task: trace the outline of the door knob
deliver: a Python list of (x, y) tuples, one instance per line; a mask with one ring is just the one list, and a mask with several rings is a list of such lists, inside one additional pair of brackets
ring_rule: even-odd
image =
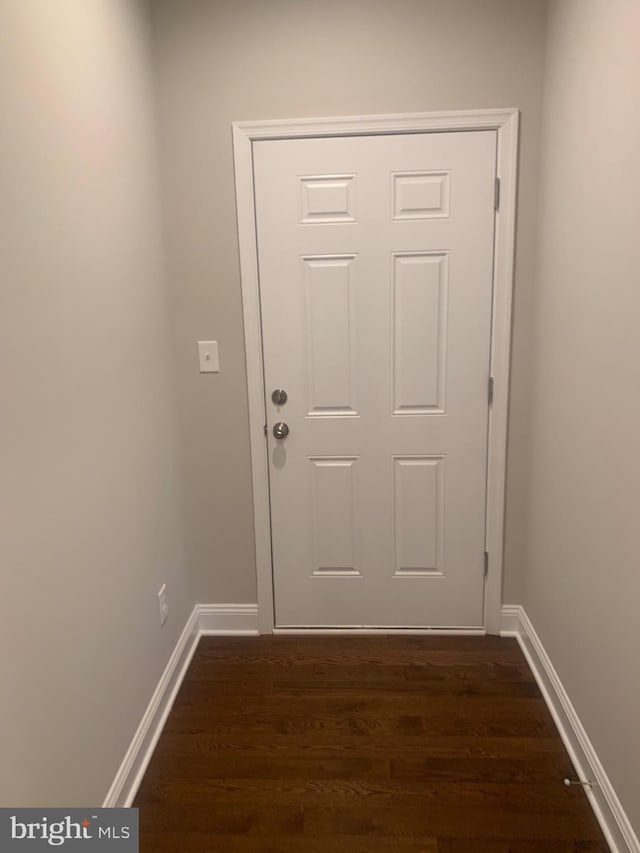
[(289, 428), (287, 424), (283, 422), (279, 422), (274, 425), (273, 430), (273, 434), (276, 439), (280, 440), (284, 439), (288, 436), (289, 432)]
[(275, 405), (279, 406), (283, 405), (287, 402), (288, 396), (285, 390), (281, 389), (277, 389), (273, 391), (272, 396), (272, 401)]

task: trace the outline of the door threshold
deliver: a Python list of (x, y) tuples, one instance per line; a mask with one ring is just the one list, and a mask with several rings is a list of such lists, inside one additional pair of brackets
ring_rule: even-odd
[(453, 635), (480, 636), (486, 635), (486, 629), (482, 627), (437, 627), (411, 626), (407, 627), (387, 626), (278, 626), (273, 628), (273, 633), (277, 635), (378, 635), (382, 634), (391, 635)]

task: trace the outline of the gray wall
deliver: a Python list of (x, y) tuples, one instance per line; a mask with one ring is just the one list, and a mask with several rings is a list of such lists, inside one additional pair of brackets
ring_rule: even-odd
[[(247, 406), (230, 126), (236, 120), (514, 106), (522, 109), (522, 139), (508, 487), (506, 600), (520, 601), (527, 485), (530, 311), (546, 5), (542, 0), (309, 0), (155, 0), (154, 8), (160, 130), (182, 437), (186, 478), (189, 556), (198, 600), (215, 602), (256, 601)], [(197, 371), (195, 340), (216, 339), (220, 341), (221, 375), (201, 377)]]
[(640, 303), (638, 244), (640, 233), (640, 113), (638, 109), (640, 6), (636, 0), (560, 0), (551, 6), (546, 76), (539, 270), (537, 284), (532, 405), (531, 510), (524, 604), (637, 831), (640, 822), (638, 710), (640, 706), (637, 623), (640, 580), (638, 569), (638, 514), (640, 506), (640, 352), (638, 326)]
[[(168, 346), (166, 285), (163, 275), (149, 49), (146, 10), (133, 0), (10, 0), (0, 3), (0, 112), (2, 123), (0, 218), (2, 277), (0, 296), (0, 433), (2, 580), (0, 599), (1, 744), (0, 801), (1, 805), (101, 805), (192, 606), (187, 588), (175, 467), (171, 358)], [(171, 611), (166, 628), (160, 629), (156, 592), (167, 581)]]

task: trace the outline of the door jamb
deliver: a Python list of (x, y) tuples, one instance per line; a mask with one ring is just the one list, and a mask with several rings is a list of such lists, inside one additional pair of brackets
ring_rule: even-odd
[(500, 205), (495, 222), (494, 269), (490, 373), (493, 377), (493, 401), (489, 409), (486, 523), (486, 549), (489, 554), (488, 574), (485, 581), (484, 622), (487, 633), (499, 634), (502, 588), (507, 432), (513, 277), (514, 265), (519, 111), (515, 109), (483, 110), (246, 122), (236, 122), (232, 124), (239, 248), (248, 390), (257, 580), (259, 633), (273, 633), (274, 627), (273, 577), (268, 482), (268, 453), (264, 430), (266, 421), (263, 367), (253, 174), (253, 142), (257, 140), (420, 132), (490, 130), (497, 131), (497, 175), (500, 180)]

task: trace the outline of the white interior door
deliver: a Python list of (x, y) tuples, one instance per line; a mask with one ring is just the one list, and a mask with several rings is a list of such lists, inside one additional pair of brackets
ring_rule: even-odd
[[(254, 141), (254, 173), (268, 437), (275, 613), (276, 626), (480, 627), (483, 617), (487, 436), (496, 158), (496, 131), (482, 131)], [(288, 424), (289, 436), (279, 440), (272, 435), (276, 421)], [(274, 389), (286, 390), (287, 402), (277, 406), (270, 397)]]

